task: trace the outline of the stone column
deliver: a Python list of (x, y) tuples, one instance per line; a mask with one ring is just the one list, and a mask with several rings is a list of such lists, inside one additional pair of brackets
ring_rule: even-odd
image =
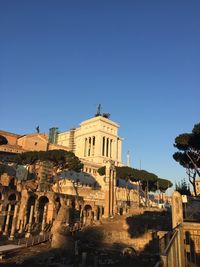
[(103, 207), (101, 205), (99, 208), (99, 220), (103, 219), (102, 218), (102, 215), (103, 211), (102, 213)]
[(107, 148), (107, 155), (106, 153), (107, 157), (110, 157), (109, 152), (110, 154), (110, 141), (109, 140), (111, 139), (107, 138), (106, 146)]
[(48, 204), (48, 208), (47, 219), (47, 223), (51, 223), (53, 221), (54, 213), (54, 205), (52, 201), (51, 200)]
[(106, 144), (107, 146), (107, 137), (105, 135), (104, 144), (104, 157), (106, 157), (107, 153)]
[(30, 213), (29, 218), (28, 227), (28, 231), (26, 235), (26, 237), (29, 237), (31, 234), (31, 229), (33, 217), (34, 207), (34, 205), (31, 205)]
[(122, 148), (122, 143), (121, 139), (118, 139), (118, 144), (117, 142), (118, 150), (118, 155), (117, 158), (118, 156), (118, 161), (121, 162), (121, 158)]
[(19, 231), (19, 233), (22, 233), (23, 229), (23, 228), (26, 224), (26, 214), (28, 198), (29, 198), (28, 191), (24, 189), (23, 188), (21, 195), (21, 201), (20, 201), (21, 203), (19, 207), (18, 217), (17, 224), (17, 229), (21, 229)]
[(110, 139), (110, 152), (109, 157), (112, 158), (112, 139)]
[(106, 218), (110, 216), (110, 181), (111, 183), (110, 178), (111, 166), (110, 161), (108, 161), (106, 162), (105, 177), (105, 183), (104, 188), (105, 192), (104, 207), (104, 217)]
[(103, 141), (102, 137), (103, 139), (102, 135), (98, 135), (96, 136), (95, 147), (95, 155), (99, 157), (100, 156), (102, 156), (102, 143)]
[(8, 229), (10, 217), (11, 208), (11, 204), (9, 204), (7, 214), (5, 228), (3, 234), (3, 235), (7, 235), (8, 233)]
[(5, 207), (2, 203), (0, 206), (0, 232), (4, 231), (3, 230), (3, 227), (5, 216), (4, 212), (5, 208)]
[(97, 221), (98, 207), (95, 207), (94, 210), (94, 221)]
[(44, 208), (43, 217), (41, 230), (43, 233), (46, 223), (47, 209), (47, 205), (45, 205)]
[(116, 212), (116, 171), (114, 170), (111, 171), (112, 187), (112, 216), (114, 216)]
[(86, 140), (85, 151), (85, 155), (87, 158), (88, 154), (88, 148), (89, 138), (87, 136)]
[(87, 220), (87, 215), (86, 210), (83, 210), (83, 225), (85, 225)]
[(35, 222), (38, 223), (39, 223), (39, 202), (40, 201), (36, 200), (35, 205)]
[(93, 151), (92, 149), (92, 155), (95, 156), (96, 154), (96, 148), (95, 150), (96, 146), (96, 136), (93, 136), (92, 143), (92, 147)]
[(12, 222), (12, 226), (10, 235), (9, 239), (12, 240), (14, 239), (14, 235), (16, 230), (16, 225), (17, 221), (18, 211), (19, 206), (16, 204), (15, 206), (13, 218)]
[(179, 192), (173, 192), (172, 197), (172, 227), (174, 228), (178, 225), (182, 223), (183, 223), (183, 213), (182, 202), (182, 198)]

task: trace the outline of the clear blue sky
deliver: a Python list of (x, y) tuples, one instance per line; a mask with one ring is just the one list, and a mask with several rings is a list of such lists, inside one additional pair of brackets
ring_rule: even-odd
[(104, 112), (111, 112), (111, 119), (120, 124), (119, 135), (124, 138), (123, 149), (123, 159), (126, 163), (126, 154), (129, 149), (131, 156), (132, 167), (139, 168), (141, 163), (142, 168), (155, 173), (160, 177), (177, 181), (186, 176), (184, 170), (172, 159), (174, 138), (181, 133), (191, 131), (194, 124), (200, 122), (200, 87), (200, 1), (171, 1), (141, 0), (119, 1), (115, 0), (87, 1), (13, 0), (1, 0), (0, 5), (0, 86), (1, 96), (0, 107), (1, 115), (0, 128), (12, 132), (21, 134), (33, 132), (38, 124), (42, 132), (48, 132), (49, 127), (58, 126), (61, 132), (78, 126), (80, 122), (93, 116), (100, 102)]

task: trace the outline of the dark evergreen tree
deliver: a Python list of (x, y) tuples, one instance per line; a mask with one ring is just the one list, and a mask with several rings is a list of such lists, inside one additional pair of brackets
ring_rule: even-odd
[[(140, 170), (128, 167), (129, 166), (124, 166), (120, 167), (116, 167), (116, 173), (117, 177), (126, 180), (126, 182), (131, 181), (136, 182), (138, 181), (140, 185), (140, 189), (141, 189), (145, 197), (146, 201), (146, 205), (147, 205), (148, 199), (148, 192), (152, 191), (155, 192), (158, 188), (163, 192), (164, 192), (173, 185), (169, 180), (158, 178), (157, 175), (156, 175), (145, 170)], [(98, 173), (101, 175), (105, 175), (105, 166), (98, 169)]]
[(177, 191), (182, 195), (184, 195), (191, 196), (191, 192), (189, 186), (189, 184), (187, 184), (185, 179), (184, 179), (182, 180), (181, 181), (181, 182), (175, 185), (175, 187), (176, 191)]
[(175, 143), (174, 145), (179, 151), (173, 154), (173, 158), (182, 166), (185, 168), (189, 179), (189, 182), (192, 184), (195, 196), (197, 195), (196, 189), (196, 185), (195, 181), (197, 176), (199, 176), (200, 178), (200, 123), (195, 125), (194, 125), (193, 129), (191, 133), (185, 133), (181, 134), (175, 138)]

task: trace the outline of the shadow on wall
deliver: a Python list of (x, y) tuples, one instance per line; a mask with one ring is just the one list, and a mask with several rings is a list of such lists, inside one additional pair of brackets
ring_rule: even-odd
[[(188, 266), (200, 266), (200, 254), (198, 253), (196, 253), (195, 244), (193, 240), (193, 238), (196, 238), (192, 235), (191, 235), (189, 231), (186, 231), (185, 234), (186, 253), (186, 259)], [(197, 236), (195, 237), (199, 239), (199, 236)]]
[(158, 231), (169, 231), (172, 229), (171, 218), (171, 213), (167, 211), (146, 211), (142, 214), (138, 215), (134, 215), (126, 219), (126, 223), (127, 223), (129, 227), (128, 231), (131, 238), (139, 237), (149, 231), (155, 232)]
[(110, 243), (110, 245), (105, 245), (104, 232), (105, 231), (104, 227), (87, 227), (81, 231), (72, 236), (73, 241), (72, 244), (72, 250), (63, 253), (60, 249), (51, 249), (49, 245), (46, 251), (41, 248), (47, 245), (42, 245), (29, 248), (33, 252), (29, 254), (27, 253), (28, 247), (24, 252), (20, 251), (17, 257), (13, 257), (10, 265), (7, 263), (2, 265), (11, 267), (19, 266), (16, 261), (21, 262), (20, 266), (23, 267), (29, 266), (34, 267), (44, 266), (43, 267), (51, 266), (51, 264), (62, 264), (64, 265), (73, 264), (73, 266), (83, 266), (83, 254), (87, 252), (86, 262), (86, 266), (106, 266), (125, 267), (123, 266), (132, 267), (153, 267), (158, 260), (159, 242), (157, 235), (154, 235), (157, 230), (166, 231), (170, 230), (171, 224), (171, 217), (169, 213), (152, 211), (145, 211), (144, 214), (134, 216), (126, 218), (126, 223), (129, 225), (127, 230), (131, 238), (136, 238), (143, 235), (146, 231), (152, 231), (152, 240), (144, 247), (143, 251), (136, 251), (132, 248), (128, 247), (126, 243)]

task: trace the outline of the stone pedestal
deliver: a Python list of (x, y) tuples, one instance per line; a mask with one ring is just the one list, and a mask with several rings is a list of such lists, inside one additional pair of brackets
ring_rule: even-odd
[(178, 225), (182, 223), (183, 223), (183, 211), (182, 202), (182, 198), (179, 192), (173, 192), (172, 197), (172, 227), (174, 228)]

